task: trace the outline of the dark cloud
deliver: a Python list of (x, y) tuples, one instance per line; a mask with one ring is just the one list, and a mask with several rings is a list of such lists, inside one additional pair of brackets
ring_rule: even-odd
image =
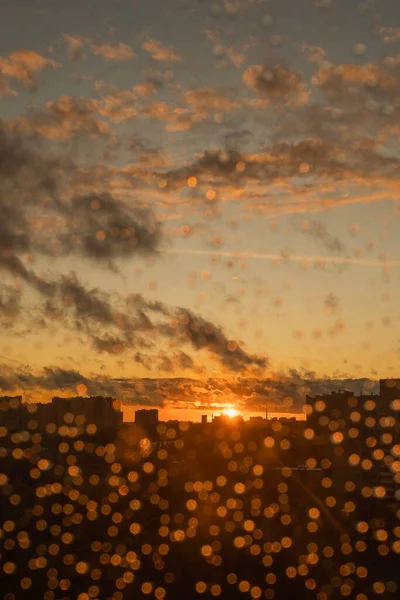
[(387, 57), (382, 61), (359, 64), (352, 63), (330, 64), (321, 67), (312, 82), (321, 88), (329, 100), (342, 104), (364, 103), (372, 98), (379, 102), (392, 101), (399, 98), (400, 88), (399, 79), (400, 65), (396, 58)]
[(21, 295), (21, 290), (7, 285), (0, 286), (0, 322), (3, 327), (8, 328), (16, 325), (16, 321), (20, 316), (22, 312)]
[(302, 229), (304, 233), (322, 243), (329, 251), (337, 253), (342, 254), (345, 250), (344, 244), (336, 237), (330, 233), (329, 233), (324, 224), (316, 220), (304, 221)]
[(337, 295), (332, 292), (331, 293), (327, 295), (324, 301), (324, 303), (325, 307), (331, 310), (335, 310), (339, 307), (340, 303), (340, 299)]
[(195, 368), (195, 364), (191, 356), (184, 352), (180, 351), (170, 356), (165, 355), (160, 357), (158, 364), (158, 369), (163, 372), (172, 373), (180, 372), (186, 370), (192, 370)]
[[(32, 281), (33, 273), (28, 271), (21, 261), (22, 256), (27, 253), (46, 256), (64, 256), (72, 253), (97, 261), (109, 261), (142, 253), (155, 252), (161, 241), (161, 229), (150, 209), (117, 200), (109, 194), (73, 195), (71, 200), (64, 199), (64, 193), (68, 197), (66, 181), (77, 172), (72, 162), (66, 159), (49, 159), (39, 150), (33, 151), (33, 139), (24, 139), (0, 122), (0, 209), (2, 217), (0, 224), (0, 266), (28, 281)], [(38, 215), (48, 219), (45, 227), (37, 226)]]
[(168, 334), (178, 338), (184, 343), (189, 343), (194, 349), (199, 350), (206, 349), (213, 353), (221, 362), (225, 366), (232, 370), (252, 367), (267, 368), (268, 362), (265, 357), (250, 355), (245, 351), (241, 347), (236, 341), (228, 339), (222, 329), (194, 314), (190, 311), (186, 309), (177, 309), (176, 312), (177, 321), (172, 325), (168, 325), (162, 329)]
[(65, 43), (67, 47), (68, 55), (69, 59), (73, 61), (79, 61), (84, 57), (83, 48), (83, 42), (80, 38), (74, 37), (70, 35), (64, 34), (63, 38)]
[(243, 79), (247, 86), (254, 91), (269, 104), (285, 104), (290, 105), (302, 104), (306, 102), (309, 94), (305, 83), (301, 75), (288, 68), (281, 66), (254, 65), (247, 68), (243, 74)]
[(75, 396), (78, 386), (83, 384), (87, 389), (86, 394), (111, 396), (122, 400), (125, 405), (161, 407), (165, 406), (186, 407), (208, 410), (221, 410), (221, 404), (234, 404), (239, 411), (257, 411), (264, 412), (267, 407), (269, 411), (301, 411), (309, 396), (345, 390), (358, 394), (363, 393), (377, 393), (379, 385), (377, 381), (366, 378), (353, 379), (349, 378), (317, 378), (313, 373), (300, 373), (294, 369), (268, 379), (240, 378), (234, 380), (210, 378), (206, 379), (182, 378), (108, 378), (94, 374), (84, 375), (78, 371), (52, 367), (45, 368), (40, 372), (35, 372), (27, 368), (12, 368), (0, 363), (0, 392), (9, 393), (22, 390), (27, 394), (36, 393), (39, 397), (41, 393), (61, 391)]
[(78, 254), (96, 260), (112, 260), (142, 253), (155, 253), (161, 241), (161, 229), (152, 212), (146, 208), (125, 205), (107, 194), (73, 198), (71, 202), (64, 207), (68, 212), (68, 233), (61, 238), (61, 247), (64, 252)]
[[(44, 301), (44, 310), (40, 311), (43, 328), (50, 328), (55, 322), (72, 331), (84, 334), (97, 352), (119, 354), (127, 350), (135, 350), (135, 360), (150, 369), (155, 366), (151, 358), (155, 341), (166, 337), (182, 344), (189, 344), (195, 351), (207, 349), (223, 367), (230, 370), (255, 368), (264, 368), (268, 365), (266, 358), (251, 355), (244, 350), (239, 343), (229, 340), (221, 328), (183, 308), (172, 307), (157, 301), (149, 301), (139, 294), (132, 294), (124, 299), (95, 288), (89, 290), (74, 274), (47, 281), (27, 272), (25, 279), (41, 296)], [(177, 368), (187, 369), (192, 366), (192, 358), (183, 352), (175, 355), (173, 364), (169, 358), (161, 359), (161, 364), (168, 370), (174, 363)]]
[[(299, 201), (296, 206), (292, 205), (292, 211), (297, 212), (301, 207), (300, 200), (310, 197), (307, 207), (324, 205), (324, 195), (329, 192), (329, 203), (334, 206), (336, 194), (331, 185), (354, 180), (359, 184), (369, 184), (369, 192), (376, 178), (380, 183), (384, 177), (389, 184), (395, 177), (400, 163), (396, 157), (379, 153), (373, 142), (365, 141), (346, 145), (340, 139), (327, 141), (316, 137), (299, 141), (288, 141), (276, 143), (265, 147), (259, 152), (247, 152), (215, 150), (207, 150), (191, 163), (163, 174), (166, 191), (187, 186), (188, 177), (196, 177), (199, 190), (202, 185), (212, 186), (221, 192), (231, 191), (236, 186), (252, 188), (245, 194), (250, 203), (264, 197), (272, 209), (275, 201), (275, 208), (283, 210), (285, 195), (274, 201), (276, 194), (270, 194), (271, 186), (280, 185), (290, 189)], [(339, 249), (340, 242), (329, 240), (318, 224), (311, 227), (311, 233)], [(319, 202), (311, 196), (318, 191)], [(337, 202), (341, 200), (341, 194), (337, 193)], [(324, 192), (323, 184), (328, 191)], [(288, 211), (291, 205), (288, 201)], [(300, 212), (306, 212), (304, 207)]]

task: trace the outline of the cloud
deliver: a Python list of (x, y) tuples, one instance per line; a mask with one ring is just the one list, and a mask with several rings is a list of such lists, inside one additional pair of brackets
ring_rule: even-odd
[[(299, 141), (288, 141), (273, 143), (257, 152), (247, 152), (231, 150), (207, 150), (182, 166), (163, 173), (165, 193), (188, 186), (188, 179), (195, 177), (196, 191), (199, 196), (211, 188), (218, 191), (219, 197), (230, 196), (240, 200), (252, 213), (252, 219), (257, 213), (281, 214), (314, 212), (348, 203), (377, 201), (396, 197), (395, 174), (399, 165), (398, 157), (387, 152), (381, 152), (378, 145), (372, 140), (342, 140), (326, 135), (327, 139), (316, 138), (304, 138)], [(293, 136), (297, 133), (293, 127)]]
[(337, 238), (328, 232), (324, 224), (318, 221), (314, 220), (311, 221), (307, 220), (302, 223), (302, 231), (308, 235), (322, 242), (327, 249), (332, 252), (343, 253), (345, 249), (343, 243)]
[(172, 107), (165, 102), (151, 102), (142, 108), (140, 115), (143, 117), (158, 120), (164, 122), (166, 125), (166, 131), (188, 131), (193, 125), (201, 120), (201, 117), (196, 115), (190, 110), (186, 108)]
[(161, 356), (158, 362), (157, 368), (162, 372), (167, 372), (173, 374), (187, 370), (195, 370), (195, 364), (191, 356), (184, 352), (180, 351), (176, 352), (169, 356), (165, 355)]
[(44, 108), (32, 110), (24, 116), (18, 117), (9, 124), (20, 133), (26, 135), (36, 134), (48, 139), (66, 139), (85, 135), (89, 137), (105, 136), (111, 134), (112, 129), (108, 121), (116, 123), (131, 119), (137, 115), (135, 104), (136, 96), (132, 90), (120, 90), (106, 95), (99, 99), (72, 97), (65, 95), (61, 96), (55, 101), (48, 101)]
[[(71, 161), (47, 159), (17, 135), (8, 129), (0, 127), (0, 208), (2, 216), (0, 224), (0, 259), (2, 264), (28, 281), (31, 276), (20, 260), (19, 256), (30, 253), (53, 256), (64, 256), (68, 254), (75, 254), (97, 261), (108, 261), (141, 253), (155, 252), (161, 240), (161, 228), (150, 209), (118, 201), (108, 193), (88, 195), (71, 194), (69, 198), (64, 186), (70, 176), (74, 177), (76, 169)], [(55, 237), (53, 230), (38, 228), (34, 220), (41, 205), (43, 215), (49, 218), (62, 229)]]
[(307, 53), (307, 57), (310, 62), (319, 64), (325, 62), (326, 52), (322, 47), (310, 45), (305, 43), (304, 42), (301, 46), (301, 51)]
[(99, 119), (96, 108), (92, 101), (82, 98), (72, 98), (65, 95), (60, 97), (57, 101), (48, 101), (44, 109), (38, 109), (33, 111), (25, 116), (17, 117), (10, 125), (19, 133), (25, 135), (38, 135), (44, 138), (64, 140), (73, 137), (85, 135), (90, 137), (94, 137), (109, 134), (111, 133), (110, 125)]
[(240, 412), (257, 411), (264, 414), (267, 407), (270, 414), (274, 412), (301, 412), (308, 395), (328, 394), (332, 392), (345, 389), (357, 393), (362, 389), (377, 394), (379, 383), (364, 377), (360, 379), (317, 377), (312, 373), (293, 370), (266, 378), (241, 377), (236, 379), (218, 378), (187, 378), (183, 377), (155, 378), (112, 378), (93, 373), (86, 375), (79, 371), (51, 366), (37, 372), (29, 368), (11, 367), (3, 363), (0, 367), (0, 389), (3, 393), (20, 392), (38, 400), (44, 396), (48, 398), (60, 391), (66, 396), (76, 396), (78, 386), (83, 385), (87, 388), (86, 395), (97, 395), (110, 396), (122, 401), (123, 406), (144, 406), (164, 408), (170, 407), (221, 411), (225, 406), (234, 405)]
[(376, 33), (381, 36), (384, 43), (392, 43), (397, 42), (400, 38), (400, 27), (384, 26), (376, 26)]
[(153, 60), (160, 61), (171, 61), (178, 62), (182, 60), (182, 57), (174, 51), (171, 47), (163, 45), (160, 41), (153, 39), (148, 39), (143, 42), (142, 46), (144, 50), (150, 54)]
[[(79, 393), (78, 386), (86, 386), (86, 396), (109, 396), (120, 399), (126, 399), (130, 403), (145, 404), (140, 393), (136, 388), (140, 388), (138, 380), (133, 380), (113, 378), (108, 378), (95, 374), (85, 375), (75, 369), (66, 369), (53, 366), (44, 368), (40, 371), (34, 371), (29, 368), (10, 369), (9, 365), (0, 365), (0, 390), (6, 393), (19, 390), (33, 399), (42, 399), (42, 396), (48, 397), (52, 395), (45, 392), (60, 392), (67, 396), (75, 396)], [(162, 406), (162, 399), (153, 398), (151, 404)]]
[(254, 5), (261, 3), (264, 0), (223, 0), (223, 3), (226, 13), (232, 16), (244, 12)]
[(5, 284), (0, 287), (0, 322), (3, 328), (8, 329), (17, 325), (17, 319), (19, 320), (22, 312), (21, 297), (21, 290)]
[(14, 79), (24, 86), (30, 88), (35, 88), (37, 84), (37, 75), (46, 70), (56, 70), (61, 66), (53, 60), (46, 58), (36, 52), (21, 49), (13, 52), (5, 57), (0, 57), (0, 74), (8, 78)]
[(167, 167), (168, 162), (161, 149), (152, 145), (151, 142), (141, 136), (136, 135), (132, 137), (128, 147), (129, 151), (135, 156), (135, 160), (139, 163), (153, 168), (162, 167)]
[(83, 42), (81, 39), (65, 34), (63, 36), (65, 44), (66, 44), (69, 58), (73, 61), (80, 61), (83, 57)]
[(228, 339), (222, 330), (218, 327), (186, 309), (177, 309), (176, 314), (176, 320), (172, 325), (164, 329), (168, 335), (172, 334), (182, 340), (182, 342), (188, 342), (197, 350), (207, 349), (215, 355), (221, 360), (222, 364), (232, 370), (241, 369), (248, 367), (258, 367), (263, 369), (267, 367), (268, 362), (265, 357), (259, 357), (247, 354), (236, 341)]
[(140, 111), (140, 116), (164, 122), (166, 131), (180, 131), (184, 132), (189, 130), (195, 125), (206, 119), (220, 115), (234, 110), (239, 108), (239, 104), (235, 101), (231, 99), (221, 91), (215, 88), (198, 88), (184, 92), (183, 99), (183, 106), (174, 106), (162, 101), (152, 101), (143, 106)]
[(102, 194), (83, 197), (76, 197), (63, 207), (67, 212), (68, 234), (60, 236), (60, 242), (61, 252), (74, 253), (96, 260), (107, 261), (142, 253), (154, 253), (159, 246), (161, 239), (161, 233), (160, 226), (151, 212), (145, 208), (128, 206), (115, 200), (111, 195)]
[[(140, 352), (144, 360), (149, 359), (156, 339), (174, 340), (195, 350), (208, 350), (221, 367), (228, 369), (246, 369), (266, 366), (266, 360), (247, 353), (239, 343), (230, 341), (219, 327), (184, 309), (149, 300), (138, 294), (130, 294), (125, 298), (85, 286), (75, 274), (46, 277), (38, 275), (34, 269), (27, 268), (21, 259), (28, 253), (36, 257), (62, 257), (74, 255), (106, 267), (117, 260), (145, 253), (155, 253), (160, 248), (162, 237), (160, 225), (148, 208), (125, 203), (106, 193), (86, 196), (74, 195), (70, 198), (62, 193), (64, 179), (69, 171), (61, 169), (61, 162), (48, 161), (10, 131), (0, 129), (0, 167), (0, 209), (3, 217), (0, 223), (0, 268), (9, 274), (18, 277), (37, 294), (42, 305), (36, 309), (44, 329), (51, 329), (54, 323), (85, 336), (96, 351), (117, 354), (126, 350)], [(47, 230), (37, 230), (30, 219), (46, 198), (45, 215), (61, 222), (62, 226), (57, 236)], [(3, 312), (10, 309), (10, 288), (3, 288)], [(189, 359), (183, 354), (175, 357), (181, 364), (190, 365)]]
[(332, 311), (334, 311), (338, 308), (340, 303), (340, 299), (337, 295), (332, 292), (331, 293), (327, 295), (324, 301), (324, 304), (326, 308)]
[(393, 100), (397, 98), (400, 92), (399, 74), (400, 70), (398, 61), (387, 59), (378, 63), (367, 63), (359, 64), (349, 63), (329, 64), (321, 67), (312, 80), (313, 84), (319, 86), (331, 101), (349, 104), (356, 102), (365, 104), (369, 97), (378, 100)]
[(245, 84), (259, 96), (264, 101), (266, 105), (283, 104), (287, 106), (300, 104), (304, 104), (309, 99), (309, 91), (302, 77), (297, 73), (288, 68), (280, 66), (253, 65), (249, 67), (244, 71), (242, 76)]
[(0, 99), (3, 97), (9, 96), (13, 96), (17, 95), (15, 91), (12, 90), (9, 86), (5, 77), (3, 77), (0, 73)]
[(62, 324), (65, 328), (84, 334), (97, 352), (113, 354), (118, 354), (130, 350), (136, 350), (136, 360), (150, 369), (157, 365), (167, 371), (174, 364), (186, 369), (191, 368), (192, 364), (188, 354), (184, 352), (175, 354), (174, 361), (159, 355), (156, 348), (163, 339), (170, 340), (176, 344), (187, 345), (195, 351), (207, 350), (212, 358), (218, 362), (224, 371), (264, 370), (268, 363), (266, 358), (248, 353), (240, 343), (228, 339), (221, 328), (186, 309), (148, 300), (139, 294), (129, 295), (125, 300), (97, 289), (87, 289), (74, 273), (68, 277), (62, 276), (59, 280), (47, 281), (47, 290), (42, 285), (41, 292), (46, 301), (42, 313), (47, 325), (52, 321)]
[(187, 92), (186, 91), (184, 98), (186, 104), (198, 115), (203, 118), (205, 118), (211, 114), (216, 113), (223, 113), (231, 111), (239, 107), (238, 103), (230, 99), (220, 91), (214, 88), (198, 88)]
[[(244, 64), (246, 60), (246, 56), (243, 51), (237, 51), (233, 48), (222, 43), (221, 44), (219, 32), (215, 31), (211, 29), (206, 29), (204, 32), (207, 38), (211, 41), (215, 43), (213, 50), (213, 54), (217, 59), (221, 59), (223, 57), (227, 57), (238, 69)], [(248, 49), (248, 46), (245, 47)]]
[(109, 61), (122, 61), (129, 60), (135, 58), (135, 54), (132, 47), (124, 43), (120, 42), (117, 44), (113, 45), (109, 43), (103, 43), (98, 45), (94, 44), (91, 44), (91, 49), (94, 55), (103, 57)]
[(301, 255), (288, 253), (267, 253), (250, 251), (218, 250), (212, 249), (208, 250), (179, 248), (170, 249), (164, 249), (164, 252), (171, 254), (183, 254), (216, 257), (224, 257), (236, 259), (250, 259), (271, 261), (272, 264), (282, 263), (289, 264), (292, 262), (300, 263), (306, 267), (313, 266), (320, 269), (324, 264), (340, 265), (369, 266), (382, 268), (386, 267), (391, 268), (400, 268), (400, 260), (392, 260), (363, 258), (343, 256), (315, 255)]

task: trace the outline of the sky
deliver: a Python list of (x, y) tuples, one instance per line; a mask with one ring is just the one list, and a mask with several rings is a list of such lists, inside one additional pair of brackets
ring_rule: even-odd
[(400, 277), (400, 206), (398, 198), (400, 87), (400, 11), (396, 1), (296, 0), (141, 1), (81, 0), (3, 0), (0, 10), (0, 393), (22, 393), (29, 399), (45, 399), (56, 393), (112, 393), (131, 407), (155, 405), (167, 412), (211, 410), (233, 405), (244, 411), (263, 411), (266, 398), (286, 409), (299, 410), (306, 391), (320, 385), (394, 377), (400, 373), (398, 296)]

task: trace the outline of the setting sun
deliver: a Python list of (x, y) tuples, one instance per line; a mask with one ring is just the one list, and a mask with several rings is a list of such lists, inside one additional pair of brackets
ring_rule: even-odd
[(223, 414), (232, 418), (238, 416), (239, 413), (238, 412), (235, 408), (231, 407), (224, 409)]

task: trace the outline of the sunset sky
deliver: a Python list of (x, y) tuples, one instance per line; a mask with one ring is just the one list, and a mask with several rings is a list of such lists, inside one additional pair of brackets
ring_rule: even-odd
[[(260, 389), (253, 394), (251, 381), (309, 380), (393, 377), (400, 375), (399, 299), (400, 283), (399, 125), (400, 121), (400, 11), (397, 1), (299, 0), (69, 0), (1, 0), (0, 15), (0, 393), (24, 393), (30, 398), (46, 397), (61, 389), (70, 394), (82, 383), (89, 392), (107, 391), (134, 405), (203, 409), (231, 403), (243, 410), (261, 410)], [(156, 398), (141, 378), (155, 378), (165, 392)], [(189, 378), (190, 383), (164, 383), (171, 378)], [(246, 394), (242, 397), (236, 378), (240, 377)]]

